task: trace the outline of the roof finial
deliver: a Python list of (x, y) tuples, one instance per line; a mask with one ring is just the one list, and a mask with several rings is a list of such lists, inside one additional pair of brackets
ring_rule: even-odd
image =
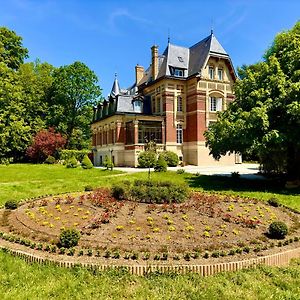
[(213, 29), (214, 21), (212, 17), (211, 22), (211, 35), (213, 35)]
[(168, 45), (170, 42), (170, 29), (168, 27)]
[(115, 72), (115, 80), (117, 77), (117, 72)]

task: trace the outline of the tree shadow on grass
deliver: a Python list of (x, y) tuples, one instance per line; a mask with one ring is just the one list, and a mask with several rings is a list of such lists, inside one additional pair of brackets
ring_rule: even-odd
[(285, 183), (283, 180), (274, 179), (258, 180), (252, 179), (238, 178), (234, 178), (222, 176), (212, 175), (206, 175), (196, 176), (196, 175), (186, 179), (188, 184), (192, 188), (202, 188), (207, 191), (229, 191), (229, 190), (237, 192), (267, 192), (280, 194), (287, 195), (300, 195), (300, 188), (294, 189), (287, 189), (284, 187)]

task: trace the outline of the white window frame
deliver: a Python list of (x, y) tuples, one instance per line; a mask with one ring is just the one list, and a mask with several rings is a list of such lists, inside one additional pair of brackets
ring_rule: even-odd
[(174, 72), (174, 76), (179, 77), (184, 77), (184, 70), (175, 68)]
[(176, 141), (178, 144), (182, 144), (183, 142), (183, 129), (182, 124), (177, 124), (176, 129)]
[(223, 79), (223, 69), (222, 68), (218, 68), (218, 80), (222, 81)]
[(208, 69), (209, 75), (209, 77), (212, 81), (214, 79), (215, 75), (215, 71), (213, 66), (209, 66), (209, 71)]
[(140, 100), (136, 100), (132, 102), (134, 103), (133, 104), (134, 112), (142, 113), (142, 102)]
[(221, 98), (214, 97), (210, 97), (209, 100), (210, 100), (209, 103), (210, 112), (213, 112), (222, 111), (222, 107), (223, 99)]
[(177, 112), (183, 112), (183, 98), (180, 96), (178, 96), (177, 99)]

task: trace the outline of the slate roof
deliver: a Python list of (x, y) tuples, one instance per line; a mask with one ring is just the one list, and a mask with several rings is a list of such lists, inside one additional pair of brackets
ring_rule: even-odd
[[(157, 78), (160, 78), (164, 76), (171, 76), (170, 67), (178, 68), (185, 70), (183, 78), (196, 74), (201, 71), (204, 65), (207, 60), (208, 56), (216, 56), (225, 58), (229, 59), (230, 63), (232, 64), (229, 56), (225, 50), (212, 32), (210, 35), (194, 45), (189, 48), (179, 46), (168, 43), (167, 47), (161, 56), (159, 56), (159, 69)], [(151, 81), (151, 65), (145, 72), (143, 79), (141, 80), (140, 84)]]

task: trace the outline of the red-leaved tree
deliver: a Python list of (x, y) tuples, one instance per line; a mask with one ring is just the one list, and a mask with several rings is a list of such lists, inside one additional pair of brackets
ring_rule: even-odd
[(26, 154), (31, 160), (37, 162), (41, 162), (45, 160), (49, 155), (53, 156), (56, 151), (64, 148), (64, 147), (66, 143), (66, 138), (61, 135), (60, 133), (56, 133), (54, 129), (55, 128), (49, 128), (48, 130), (42, 129), (44, 130), (39, 131), (34, 138), (33, 141), (32, 145), (27, 148)]

